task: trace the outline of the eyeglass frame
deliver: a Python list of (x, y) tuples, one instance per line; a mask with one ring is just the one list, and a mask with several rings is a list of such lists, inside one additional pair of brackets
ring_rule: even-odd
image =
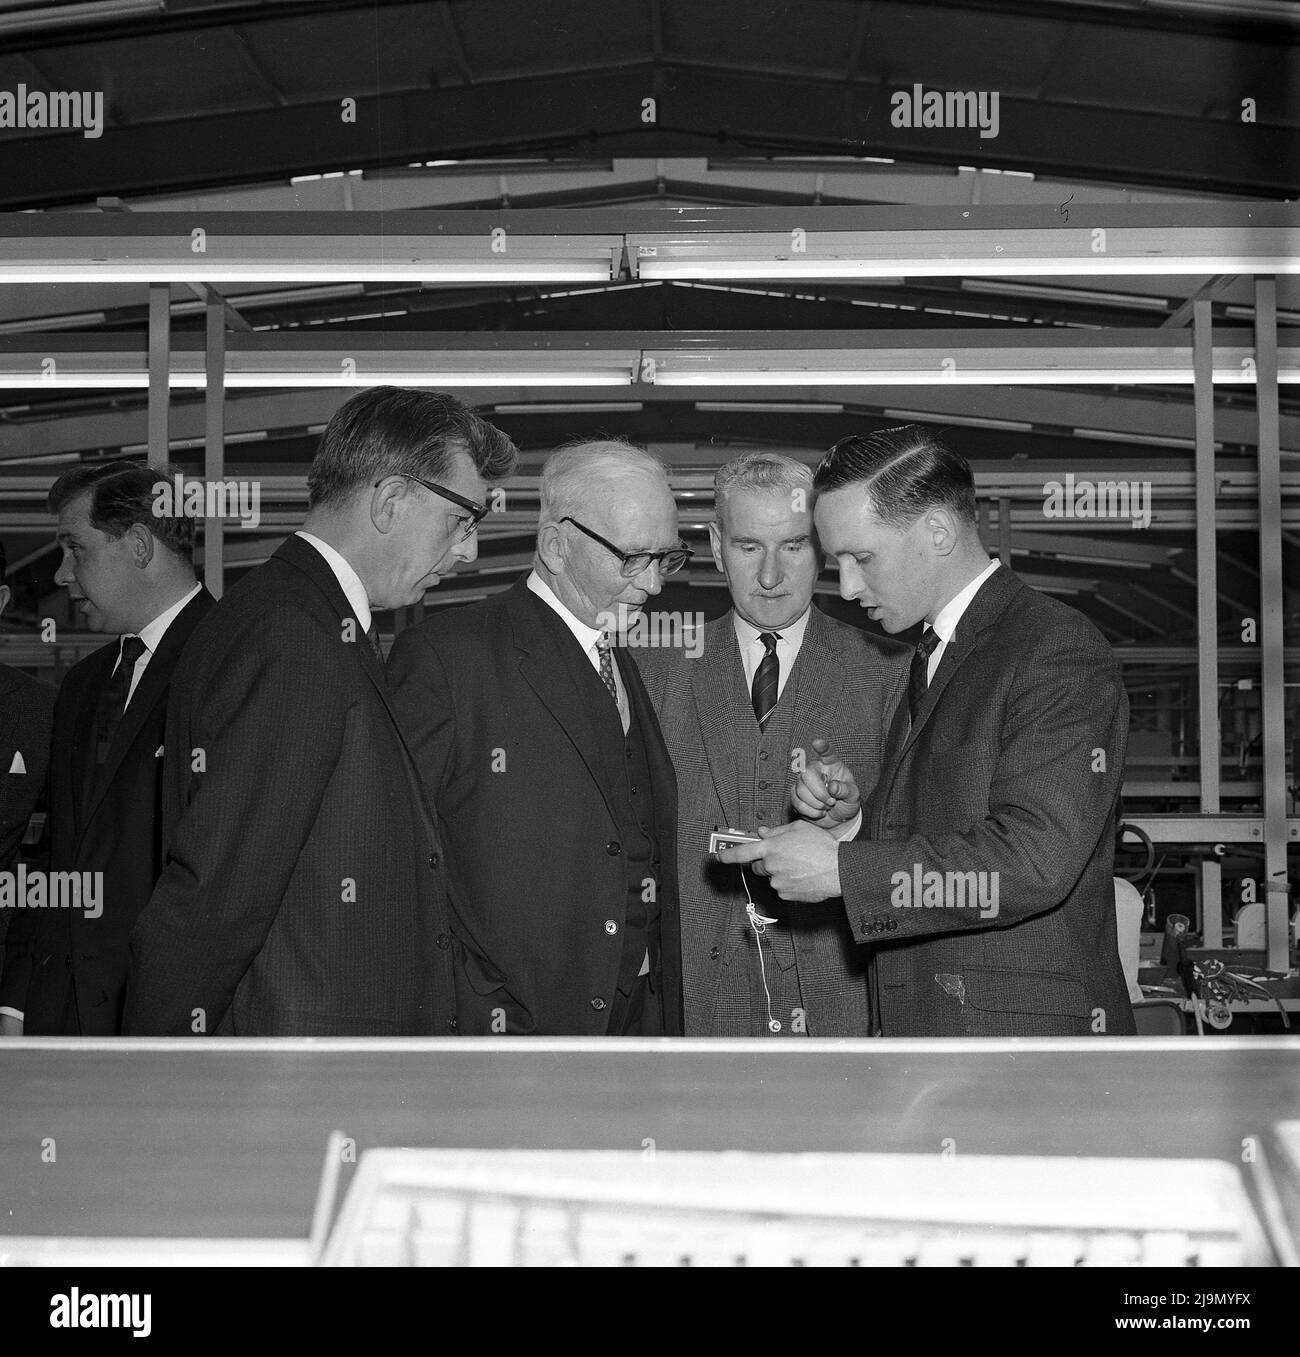
[[(659, 563), (661, 571), (665, 576), (675, 574), (687, 564), (695, 553), (687, 544), (681, 542), (678, 547), (662, 552), (625, 552), (598, 534), (570, 516), (564, 516), (558, 521), (572, 523), (575, 527), (619, 558), (622, 564), (620, 573), (626, 578), (634, 578), (655, 563)], [(684, 555), (681, 564), (670, 570), (663, 567), (666, 557)], [(628, 571), (629, 563), (642, 556), (646, 558), (645, 564), (636, 570)]]
[[(469, 512), (471, 516), (470, 522), (462, 527), (458, 542), (467, 541), (474, 533), (479, 525), (490, 511), (490, 506), (472, 501), (441, 485), (427, 481), (410, 473), (391, 473), (401, 477), (412, 480)], [(374, 489), (382, 483), (382, 479), (374, 483)]]

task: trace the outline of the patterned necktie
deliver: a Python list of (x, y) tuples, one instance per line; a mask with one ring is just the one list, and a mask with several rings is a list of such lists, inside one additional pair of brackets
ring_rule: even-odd
[(939, 643), (939, 638), (932, 627), (927, 626), (912, 658), (908, 686), (908, 702), (911, 721), (915, 723), (918, 710), (928, 688), (928, 665), (930, 657)]
[(779, 678), (779, 661), (776, 654), (776, 647), (780, 638), (778, 633), (762, 632), (759, 637), (765, 648), (765, 654), (754, 675), (751, 692), (752, 707), (761, 730), (765, 730), (767, 722), (778, 700)]
[(125, 710), (136, 663), (147, 648), (139, 636), (129, 635), (123, 638), (120, 645), (120, 660), (113, 674), (101, 690), (95, 712), (96, 762), (100, 766), (105, 762), (113, 737)]
[(372, 623), (366, 634), (367, 638), (381, 666), (385, 666), (385, 659), (381, 644), (377, 626), (372, 619)]
[(618, 691), (613, 669), (611, 649), (607, 640), (602, 638), (595, 643), (600, 665), (600, 676), (615, 703), (618, 707)]

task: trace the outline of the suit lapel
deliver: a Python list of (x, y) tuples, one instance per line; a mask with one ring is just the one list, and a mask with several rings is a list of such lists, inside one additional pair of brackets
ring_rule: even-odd
[(201, 618), (216, 601), (206, 589), (202, 589), (171, 622), (147, 665), (116, 729), (105, 760), (94, 778), (84, 820), (86, 824), (92, 818), (123, 761), (150, 715), (159, 703), (165, 700), (172, 673), (183, 648)]
[[(76, 704), (68, 763), (72, 772), (72, 806), (76, 839), (78, 845), (89, 818), (89, 808), (95, 797), (97, 776), (95, 730), (95, 713), (104, 685), (108, 683), (118, 656), (121, 642), (119, 638), (95, 652), (84, 675), (78, 677), (81, 683), (80, 701)], [(56, 727), (56, 746), (58, 741), (58, 732)]]
[[(612, 789), (611, 773), (601, 753), (604, 744), (597, 727), (598, 714), (610, 714), (594, 702), (583, 699), (584, 688), (591, 692), (590, 678), (598, 686), (602, 682), (562, 618), (520, 580), (509, 591), (506, 602), (512, 620), (520, 674), (562, 728), (586, 766), (616, 823), (619, 817)], [(617, 722), (617, 713), (601, 685), (601, 696)], [(626, 664), (619, 667), (631, 700)]]
[(751, 705), (745, 687), (744, 672), (734, 626), (733, 615), (730, 611), (705, 627), (703, 652), (698, 661), (687, 660), (692, 678), (690, 688), (712, 780), (725, 816), (726, 827), (745, 828), (739, 824), (739, 796), (736, 779), (739, 756), (745, 734), (745, 724), (753, 721)]
[(890, 734), (889, 749), (898, 753), (887, 762), (882, 795), (875, 808), (881, 817), (896, 775), (919, 735), (935, 714), (943, 695), (956, 673), (978, 646), (983, 633), (996, 622), (1018, 591), (1026, 587), (1004, 566), (1000, 566), (982, 585), (959, 620), (953, 635), (945, 648), (937, 671), (919, 707), (916, 720), (907, 729), (908, 713), (906, 695), (900, 705)]
[[(794, 700), (794, 727), (796, 731), (806, 731), (808, 739), (823, 737), (832, 743), (831, 757), (839, 757), (841, 751), (834, 750), (833, 731), (841, 727), (837, 718), (847, 690), (842, 660), (842, 644), (823, 613), (812, 606), (804, 637), (782, 700), (789, 694)], [(810, 763), (815, 755), (809, 747), (803, 752)]]
[(406, 740), (405, 733), (392, 702), (385, 669), (370, 642), (366, 633), (330, 565), (316, 548), (302, 538), (291, 534), (273, 554), (300, 571), (323, 596), (341, 623), (350, 619), (355, 629), (354, 644), (359, 664), (386, 709), (403, 751), (405, 772), (431, 837), (437, 838), (432, 816), (418, 771), (418, 766)]

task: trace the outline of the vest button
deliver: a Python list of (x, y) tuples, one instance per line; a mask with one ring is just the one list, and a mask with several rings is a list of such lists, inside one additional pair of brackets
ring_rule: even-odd
[(769, 756), (767, 750), (761, 750), (758, 756), (760, 760), (765, 761), (767, 760)]
[(617, 856), (621, 851), (621, 846), (619, 842), (615, 841), (609, 841), (605, 846), (606, 853), (611, 856)]
[(448, 1020), (447, 1028), (450, 1032), (454, 1033), (458, 1031), (458, 1018), (454, 1016)]
[(428, 859), (430, 868), (437, 869), (439, 865), (440, 859), (438, 852), (430, 853), (429, 859)]
[(616, 921), (612, 919), (607, 919), (604, 924), (604, 928), (607, 934), (613, 935), (617, 933), (618, 929), (618, 925)]
[(767, 790), (770, 784), (766, 781), (759, 781), (758, 786), (760, 790)]
[(595, 996), (590, 1001), (590, 1005), (592, 1009), (599, 1012), (605, 1009), (606, 1005), (606, 1001), (601, 996)]
[(450, 939), (449, 935), (445, 933), (440, 933), (436, 939), (436, 946), (441, 950), (448, 950), (450, 946)]
[(714, 946), (710, 950), (709, 956), (711, 960), (717, 961), (720, 955), (718, 947)]
[(632, 782), (630, 789), (632, 795), (636, 795), (638, 793), (638, 789), (636, 784)]

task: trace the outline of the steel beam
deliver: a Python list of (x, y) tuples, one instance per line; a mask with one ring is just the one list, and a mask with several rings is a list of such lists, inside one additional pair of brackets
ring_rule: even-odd
[(1266, 932), (1269, 969), (1287, 969), (1289, 916), (1286, 815), (1287, 795), (1284, 696), (1284, 611), (1281, 490), (1278, 421), (1276, 282), (1269, 277), (1256, 279), (1257, 397), (1259, 421), (1260, 613), (1262, 733), (1264, 794)]

